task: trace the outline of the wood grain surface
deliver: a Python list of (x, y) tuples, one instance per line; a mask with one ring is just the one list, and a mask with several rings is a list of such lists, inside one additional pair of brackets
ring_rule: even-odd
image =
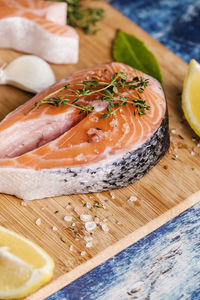
[[(98, 6), (103, 6), (106, 11), (106, 16), (99, 26), (100, 30), (96, 36), (85, 35), (80, 31), (80, 54), (79, 63), (75, 65), (51, 65), (58, 80), (78, 70), (91, 66), (111, 61), (111, 45), (117, 29), (121, 29), (133, 34), (142, 40), (156, 56), (161, 66), (163, 77), (163, 85), (168, 103), (169, 112), (170, 130), (175, 129), (171, 135), (171, 146), (169, 151), (159, 164), (154, 168), (138, 182), (125, 188), (109, 192), (81, 195), (65, 196), (32, 201), (25, 206), (21, 205), (21, 200), (9, 195), (0, 194), (0, 224), (25, 236), (42, 246), (54, 259), (56, 264), (53, 280), (33, 295), (26, 299), (43, 299), (108, 258), (159, 226), (199, 200), (199, 194), (189, 202), (184, 200), (200, 189), (199, 166), (200, 148), (196, 146), (198, 142), (193, 132), (183, 119), (180, 102), (180, 95), (187, 66), (183, 61), (152, 38), (140, 28), (107, 4), (103, 2), (98, 2)], [(0, 119), (4, 117), (11, 111), (33, 96), (10, 86), (0, 86)], [(80, 212), (87, 213), (106, 223), (109, 228), (109, 232), (104, 232), (99, 225), (92, 235), (93, 239), (91, 248), (86, 248), (84, 224), (79, 217)], [(0, 49), (0, 65), (10, 61), (23, 54), (12, 50)], [(73, 222), (64, 221), (65, 215), (73, 215)], [(131, 196), (136, 196), (139, 200), (135, 202), (128, 201)], [(92, 209), (83, 206), (87, 202), (91, 203)], [(40, 217), (41, 225), (37, 226), (35, 222)], [(99, 202), (101, 208), (95, 207), (95, 201)], [(86, 252), (85, 256), (81, 256), (82, 251)], [(57, 230), (52, 230), (52, 226), (56, 226)], [(73, 250), (69, 251), (72, 244)]]

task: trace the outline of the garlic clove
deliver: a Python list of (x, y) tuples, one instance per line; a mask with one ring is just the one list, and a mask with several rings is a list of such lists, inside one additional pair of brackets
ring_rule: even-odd
[(49, 64), (42, 59), (36, 56), (30, 55), (25, 55), (17, 58), (7, 65), (2, 66), (0, 70), (0, 84), (7, 84), (12, 85), (23, 90), (34, 93), (38, 93), (55, 83), (56, 79), (54, 74)]

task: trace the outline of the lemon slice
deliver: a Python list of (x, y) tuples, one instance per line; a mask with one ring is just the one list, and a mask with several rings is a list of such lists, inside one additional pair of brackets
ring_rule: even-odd
[(54, 267), (54, 263), (50, 256), (41, 248), (32, 242), (25, 238), (19, 235), (0, 226), (0, 299), (13, 299), (22, 297), (26, 296), (34, 291), (49, 280), (52, 276)]
[(182, 97), (182, 106), (186, 119), (196, 134), (200, 136), (200, 64), (196, 61), (193, 58), (190, 62), (187, 74), (185, 78), (184, 83)]

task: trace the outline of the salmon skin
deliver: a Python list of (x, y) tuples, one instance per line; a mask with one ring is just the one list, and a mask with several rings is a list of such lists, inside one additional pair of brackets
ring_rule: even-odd
[[(99, 192), (123, 187), (137, 181), (149, 171), (162, 158), (169, 148), (169, 138), (167, 106), (164, 94), (160, 83), (152, 77), (121, 63), (112, 62), (80, 71), (62, 80), (36, 96), (9, 114), (0, 124), (0, 192), (14, 195), (25, 200), (41, 199), (47, 197), (80, 193)], [(126, 72), (128, 81), (136, 77), (148, 79), (149, 83), (141, 96), (151, 108), (143, 115), (135, 114), (135, 107), (130, 104), (123, 106), (105, 119), (100, 118), (107, 110), (107, 101), (98, 100), (97, 95), (81, 97), (80, 103), (89, 103), (95, 108), (90, 114), (80, 113), (80, 109), (69, 105), (56, 107), (46, 104), (31, 110), (35, 103), (54, 93), (54, 97), (65, 96), (68, 90), (56, 92), (60, 88), (69, 84), (76, 90), (79, 86), (75, 83), (96, 78), (102, 82), (110, 82), (112, 75), (119, 72)], [(130, 97), (136, 97), (136, 91), (126, 91), (122, 89), (117, 96), (118, 98), (128, 92)]]
[(78, 58), (79, 37), (74, 28), (65, 24), (66, 20), (66, 7), (65, 3), (50, 2), (39, 0), (7, 0), (9, 1), (0, 0), (0, 48), (10, 48), (36, 55), (50, 62), (58, 64), (63, 63), (77, 63)]

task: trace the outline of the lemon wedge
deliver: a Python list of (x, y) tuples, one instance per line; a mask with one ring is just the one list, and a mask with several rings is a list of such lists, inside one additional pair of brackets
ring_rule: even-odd
[(1, 226), (0, 227), (0, 299), (13, 299), (23, 297), (33, 292), (45, 283), (51, 279), (53, 272), (54, 267), (54, 263), (50, 256), (40, 247), (29, 240)]
[(200, 64), (196, 61), (193, 58), (190, 62), (188, 69), (187, 74), (185, 78), (184, 83), (182, 97), (182, 106), (185, 117), (191, 127), (198, 136), (200, 136)]

